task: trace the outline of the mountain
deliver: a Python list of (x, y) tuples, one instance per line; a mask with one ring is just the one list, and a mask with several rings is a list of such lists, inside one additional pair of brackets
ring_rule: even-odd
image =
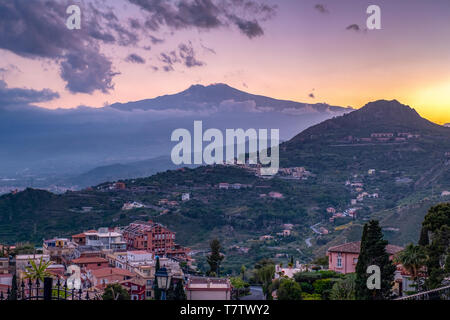
[(204, 128), (216, 128), (222, 130), (229, 128), (279, 128), (281, 140), (288, 140), (300, 131), (311, 125), (352, 110), (323, 104), (309, 104), (280, 100), (249, 94), (222, 84), (208, 86), (197, 85), (177, 94), (139, 101), (112, 105), (100, 108), (93, 108), (82, 106), (75, 109), (64, 109), (50, 110), (29, 105), (0, 105), (0, 177), (21, 179), (32, 176), (36, 180), (62, 177), (81, 175), (94, 168), (120, 164), (124, 165), (163, 156), (169, 156), (172, 148), (175, 144), (170, 141), (171, 132), (179, 127), (192, 130), (194, 120), (202, 120)]
[(325, 173), (337, 170), (344, 174), (348, 174), (353, 171), (374, 169), (383, 170), (388, 170), (397, 174), (410, 175), (417, 181), (425, 172), (429, 172), (434, 167), (446, 162), (446, 153), (450, 151), (450, 129), (431, 122), (423, 118), (413, 109), (396, 101), (381, 100), (369, 103), (357, 111), (327, 120), (305, 130), (287, 142), (281, 145), (280, 157), (284, 166), (301, 165), (307, 166), (314, 170)]
[(302, 141), (306, 141), (310, 139), (332, 139), (336, 140), (351, 136), (370, 137), (370, 133), (404, 133), (408, 132), (435, 135), (448, 135), (449, 131), (441, 126), (431, 122), (423, 118), (411, 107), (403, 105), (396, 100), (389, 101), (383, 100), (373, 102), (369, 103), (357, 111), (349, 113), (341, 117), (336, 117), (309, 128), (293, 138), (291, 142)]
[(124, 104), (118, 103), (113, 104), (109, 107), (121, 110), (148, 110), (152, 109), (156, 110), (171, 109), (196, 110), (207, 110), (213, 108), (223, 109), (227, 110), (230, 104), (242, 102), (252, 102), (249, 104), (238, 104), (235, 111), (244, 111), (254, 107), (255, 112), (259, 108), (266, 110), (270, 107), (273, 111), (307, 113), (318, 112), (331, 113), (335, 112), (340, 113), (344, 111), (351, 111), (352, 109), (329, 105), (321, 103), (313, 104), (302, 103), (285, 100), (279, 100), (259, 95), (250, 94), (231, 87), (222, 83), (207, 86), (199, 85), (193, 85), (186, 90), (176, 94), (162, 96), (152, 99), (148, 99)]
[(181, 167), (174, 165), (169, 157), (157, 157), (157, 158), (123, 164), (115, 164), (97, 167), (84, 173), (64, 180), (64, 184), (69, 185), (75, 185), (82, 188), (97, 185), (109, 181), (115, 181), (143, 177), (147, 177), (166, 170), (174, 170)]

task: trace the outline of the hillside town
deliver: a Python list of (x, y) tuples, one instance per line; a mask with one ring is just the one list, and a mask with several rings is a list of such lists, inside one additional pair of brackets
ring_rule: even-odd
[[(13, 280), (21, 285), (21, 294), (25, 296), (33, 295), (32, 283), (29, 274), (31, 269), (45, 265), (46, 276), (51, 277), (60, 289), (78, 296), (82, 299), (102, 299), (108, 286), (119, 285), (128, 293), (131, 300), (148, 300), (157, 299), (155, 291), (162, 289), (155, 284), (162, 269), (170, 283), (165, 290), (181, 285), (184, 299), (191, 300), (227, 300), (245, 298), (235, 292), (243, 287), (232, 277), (205, 276), (196, 271), (195, 261), (190, 254), (190, 249), (177, 245), (175, 233), (160, 224), (149, 221), (137, 221), (122, 228), (100, 228), (96, 230), (89, 230), (73, 235), (69, 238), (55, 238), (44, 240), (41, 248), (35, 248), (33, 253), (10, 255), (4, 255), (0, 259), (0, 300), (6, 299), (13, 290)], [(326, 262), (321, 264), (312, 263), (306, 264), (291, 261), (288, 266), (276, 265), (273, 273), (271, 283), (285, 279), (296, 279), (297, 276), (309, 274), (313, 277), (329, 272), (343, 276), (354, 273), (360, 253), (361, 241), (346, 243), (328, 248)], [(410, 270), (398, 262), (394, 257), (405, 249), (394, 245), (386, 245), (386, 251), (391, 261), (395, 262), (395, 276), (392, 291), (396, 296), (401, 297), (414, 290), (415, 280)], [(265, 299), (263, 295), (257, 295), (258, 287), (253, 286), (243, 291), (253, 299)], [(0, 245), (0, 252), (13, 252), (17, 247)], [(281, 236), (288, 236), (293, 226), (287, 223)], [(261, 241), (272, 240), (272, 235), (260, 236)], [(277, 299), (277, 289), (270, 292), (271, 299)], [(36, 281), (37, 290), (44, 285), (38, 277)], [(245, 269), (242, 276), (245, 280)]]

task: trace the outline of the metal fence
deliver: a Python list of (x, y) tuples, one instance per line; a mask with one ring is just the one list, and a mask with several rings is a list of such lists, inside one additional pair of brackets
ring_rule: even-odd
[(23, 280), (20, 285), (16, 289), (8, 288), (6, 295), (2, 292), (0, 292), (0, 301), (5, 300), (92, 300), (87, 290), (84, 294), (82, 289), (69, 288), (66, 280), (63, 284), (58, 278), (56, 285), (53, 285), (53, 278), (45, 278), (42, 285), (40, 280), (33, 281), (29, 279), (26, 284)]
[(395, 299), (396, 300), (450, 300), (450, 285), (448, 286), (447, 286), (419, 293)]

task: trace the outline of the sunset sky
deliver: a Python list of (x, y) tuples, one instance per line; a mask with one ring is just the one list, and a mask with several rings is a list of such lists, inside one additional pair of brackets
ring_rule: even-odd
[[(109, 103), (133, 101), (181, 91), (194, 84), (226, 83), (241, 90), (270, 97), (311, 103), (324, 102), (333, 105), (359, 107), (370, 101), (381, 99), (396, 99), (415, 108), (423, 116), (440, 124), (450, 122), (450, 0), (391, 0), (387, 1), (343, 0), (177, 0), (49, 1), (47, 6), (42, 1), (0, 0), (0, 79), (8, 89), (23, 88), (38, 90), (50, 89), (56, 95), (36, 105), (48, 108), (73, 108), (81, 105), (99, 107)], [(65, 9), (71, 4), (79, 4), (83, 13), (81, 30), (67, 30)], [(366, 30), (367, 8), (371, 3), (381, 6), (382, 30)]]

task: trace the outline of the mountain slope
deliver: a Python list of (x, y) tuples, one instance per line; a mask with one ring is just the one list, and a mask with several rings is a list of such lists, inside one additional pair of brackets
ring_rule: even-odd
[(329, 112), (327, 113), (350, 111), (352, 109), (335, 106), (331, 106), (322, 103), (314, 104), (308, 104), (285, 100), (279, 100), (264, 96), (251, 94), (239, 90), (231, 87), (225, 84), (220, 83), (207, 86), (199, 85), (193, 85), (188, 89), (176, 94), (160, 96), (161, 97), (123, 104), (117, 103), (110, 106), (112, 108), (129, 111), (137, 109), (145, 110), (154, 109), (162, 110), (163, 109), (191, 109), (195, 110), (215, 107), (222, 108), (221, 104), (225, 101), (244, 102), (253, 101), (256, 107), (273, 108), (274, 111), (293, 110), (304, 110), (305, 113), (318, 112)]

